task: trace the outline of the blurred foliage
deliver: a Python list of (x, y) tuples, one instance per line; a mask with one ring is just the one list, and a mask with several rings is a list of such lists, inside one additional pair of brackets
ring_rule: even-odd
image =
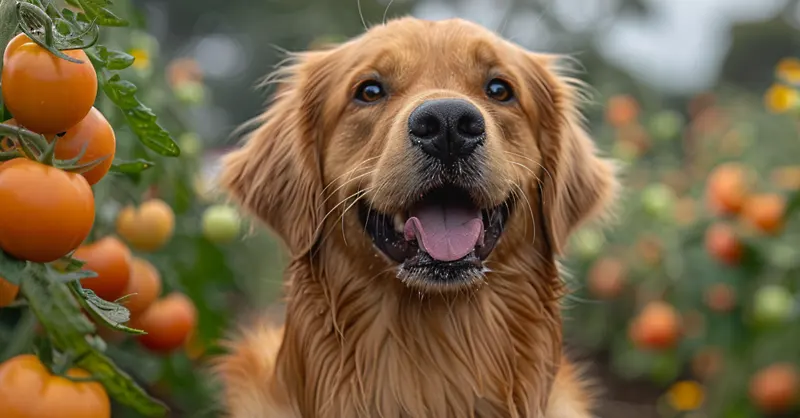
[[(662, 417), (677, 417), (695, 408), (692, 417), (728, 417), (797, 416), (800, 327), (800, 285), (800, 215), (800, 102), (797, 91), (800, 74), (800, 60), (787, 58), (771, 70), (779, 79), (763, 98), (734, 87), (696, 96), (682, 109), (665, 109), (659, 102), (627, 95), (614, 95), (607, 98), (602, 121), (595, 130), (599, 142), (624, 164), (623, 177), (625, 192), (618, 213), (619, 221), (607, 228), (585, 227), (573, 236), (568, 269), (578, 288), (566, 307), (568, 335), (573, 343), (606, 355), (613, 372), (627, 379), (651, 383), (666, 390), (657, 407)], [(759, 380), (758, 374), (770, 366), (787, 376)]]

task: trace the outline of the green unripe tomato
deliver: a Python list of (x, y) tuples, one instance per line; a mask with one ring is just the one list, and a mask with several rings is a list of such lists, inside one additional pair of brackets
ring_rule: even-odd
[(671, 214), (676, 200), (674, 192), (667, 186), (660, 183), (648, 185), (643, 191), (641, 197), (643, 207), (646, 212), (652, 216), (661, 219), (668, 217)]
[(761, 288), (755, 293), (754, 298), (753, 314), (756, 320), (761, 323), (772, 324), (782, 322), (789, 318), (793, 310), (795, 302), (794, 298), (786, 288), (776, 285), (766, 285)]
[(202, 227), (203, 235), (212, 242), (219, 243), (228, 243), (237, 237), (241, 228), (241, 219), (237, 210), (231, 206), (223, 205), (213, 205), (206, 209), (202, 217)]

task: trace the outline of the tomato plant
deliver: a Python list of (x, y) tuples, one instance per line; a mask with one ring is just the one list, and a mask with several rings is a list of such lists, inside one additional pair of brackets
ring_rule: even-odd
[(82, 120), (93, 106), (97, 92), (97, 75), (85, 52), (79, 49), (63, 52), (68, 56), (81, 63), (68, 61), (55, 56), (46, 49), (31, 41), (24, 32), (11, 41), (4, 54), (4, 63), (2, 71), (3, 98), (7, 107), (21, 125), (35, 132), (49, 134), (64, 132)]
[(84, 289), (89, 289), (95, 292), (97, 296), (108, 301), (113, 301), (123, 296), (132, 274), (132, 257), (128, 248), (115, 237), (107, 236), (92, 243), (81, 246), (71, 255), (76, 259), (85, 262), (83, 268), (94, 272), (98, 275), (92, 278), (84, 279), (81, 283)]
[(5, 202), (0, 208), (0, 249), (15, 257), (36, 262), (49, 262), (57, 260), (76, 248), (88, 236), (94, 221), (95, 202), (90, 186), (82, 176), (23, 158), (17, 158), (0, 165), (0, 201)]
[(77, 381), (72, 379), (84, 379), (91, 376), (88, 372), (79, 368), (70, 368), (63, 376), (55, 375), (34, 355), (19, 355), (0, 364), (0, 408), (3, 412), (3, 417), (16, 418), (60, 417), (67, 418), (111, 418), (110, 400), (101, 383), (90, 381)]

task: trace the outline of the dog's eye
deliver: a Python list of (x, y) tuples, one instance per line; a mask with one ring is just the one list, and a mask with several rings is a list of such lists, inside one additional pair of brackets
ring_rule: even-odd
[(486, 93), (489, 98), (496, 100), (500, 102), (508, 102), (514, 98), (514, 94), (512, 89), (510, 85), (506, 82), (500, 79), (493, 79), (486, 85)]
[(354, 99), (364, 103), (373, 103), (383, 98), (386, 94), (382, 84), (374, 80), (363, 81), (357, 88)]

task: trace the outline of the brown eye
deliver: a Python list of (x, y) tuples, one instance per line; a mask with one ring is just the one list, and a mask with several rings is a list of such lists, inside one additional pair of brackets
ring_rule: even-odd
[(368, 80), (360, 84), (356, 90), (354, 99), (363, 103), (373, 103), (385, 97), (386, 93), (381, 83), (374, 80)]
[(513, 99), (514, 97), (513, 91), (510, 85), (506, 82), (502, 80), (498, 79), (493, 79), (486, 85), (486, 93), (488, 97), (497, 101), (502, 102), (507, 102)]

